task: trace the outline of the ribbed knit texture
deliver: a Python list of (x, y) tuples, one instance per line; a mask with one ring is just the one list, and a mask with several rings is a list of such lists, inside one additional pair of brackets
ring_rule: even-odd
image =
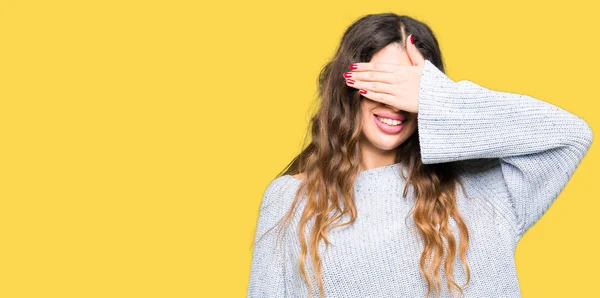
[[(490, 90), (466, 80), (454, 82), (426, 59), (421, 79), (419, 93), (418, 130), (422, 161), (426, 164), (454, 162), (464, 166), (461, 176), (466, 185), (466, 194), (457, 188), (458, 208), (469, 229), (470, 240), (467, 254), (471, 275), (471, 282), (464, 289), (464, 297), (521, 297), (514, 259), (515, 247), (520, 238), (548, 209), (565, 186), (590, 147), (593, 137), (590, 126), (581, 118), (549, 103), (524, 95)], [(333, 244), (326, 250), (323, 242), (319, 245), (323, 268), (325, 297), (425, 297), (427, 285), (419, 270), (419, 259), (423, 250), (422, 239), (409, 212), (415, 202), (413, 187), (409, 186), (408, 198), (401, 197), (405, 182), (399, 172), (405, 169), (398, 163), (360, 172), (355, 184), (355, 201), (359, 217), (353, 225), (330, 230), (329, 239)], [(267, 187), (262, 200), (256, 231), (247, 297), (308, 297), (308, 289), (301, 275), (298, 263), (300, 248), (296, 227), (301, 212), (296, 213), (283, 241), (276, 244), (277, 227), (269, 231), (290, 207), (295, 193), (301, 181), (289, 174), (275, 178)], [(467, 280), (459, 257), (454, 262), (454, 279), (460, 286)], [(452, 297), (447, 287), (443, 265), (440, 269), (443, 291), (441, 297)], [(312, 276), (313, 297), (319, 297), (317, 280)], [(450, 222), (457, 241), (460, 235), (452, 218)], [(307, 269), (310, 277), (311, 261), (307, 258)]]

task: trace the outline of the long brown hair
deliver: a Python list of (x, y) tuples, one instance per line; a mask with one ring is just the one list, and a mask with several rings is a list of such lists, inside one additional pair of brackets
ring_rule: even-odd
[[(361, 132), (360, 100), (364, 97), (355, 89), (346, 85), (341, 74), (347, 70), (350, 63), (370, 61), (374, 53), (391, 43), (398, 43), (405, 47), (406, 37), (411, 33), (415, 38), (415, 44), (422, 55), (439, 69), (444, 72), (442, 59), (437, 40), (427, 25), (408, 16), (400, 16), (393, 13), (367, 14), (354, 22), (345, 32), (335, 56), (328, 62), (319, 75), (319, 95), (321, 102), (310, 124), (311, 139), (309, 146), (305, 137), (303, 149), (279, 175), (293, 175), (304, 172), (305, 176), (296, 193), (292, 206), (284, 218), (282, 227), (289, 222), (302, 194), (306, 193), (306, 202), (299, 221), (298, 232), (301, 241), (300, 268), (312, 298), (313, 286), (307, 277), (305, 260), (310, 249), (313, 273), (317, 275), (320, 296), (324, 297), (321, 262), (318, 252), (318, 244), (322, 239), (329, 247), (328, 232), (333, 228), (352, 224), (356, 219), (357, 213), (354, 201), (354, 182), (358, 175), (361, 162), (359, 139)], [(457, 208), (455, 191), (457, 183), (462, 184), (453, 163), (423, 164), (421, 159), (418, 130), (397, 148), (396, 161), (408, 169), (403, 196), (406, 197), (409, 183), (413, 185), (416, 202), (411, 213), (424, 242), (424, 248), (420, 260), (420, 272), (428, 283), (427, 297), (433, 286), (438, 296), (441, 290), (439, 271), (445, 249), (447, 253), (444, 268), (450, 292), (454, 295), (452, 287), (463, 293), (462, 288), (453, 279), (453, 265), (456, 254), (456, 240), (449, 226), (449, 217), (453, 218), (460, 231), (460, 244), (458, 249), (467, 277), (466, 285), (470, 280), (470, 272), (466, 258), (469, 236), (467, 228)], [(306, 243), (304, 226), (312, 220), (310, 244)], [(350, 215), (350, 220), (344, 223), (337, 223), (344, 215)]]

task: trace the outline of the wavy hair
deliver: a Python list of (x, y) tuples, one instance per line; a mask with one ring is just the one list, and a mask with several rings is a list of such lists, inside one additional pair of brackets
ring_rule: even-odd
[[(303, 278), (307, 284), (312, 298), (313, 286), (307, 277), (305, 261), (310, 250), (313, 272), (317, 277), (320, 297), (324, 297), (321, 262), (318, 252), (318, 244), (322, 239), (329, 247), (328, 232), (333, 228), (351, 224), (356, 220), (357, 212), (354, 200), (354, 182), (360, 170), (361, 158), (359, 143), (362, 126), (360, 102), (364, 97), (354, 88), (347, 86), (341, 75), (351, 63), (370, 61), (374, 53), (391, 43), (398, 43), (404, 47), (407, 35), (413, 34), (416, 46), (423, 56), (444, 72), (442, 57), (438, 43), (431, 29), (425, 24), (410, 17), (389, 13), (369, 14), (358, 19), (345, 31), (335, 55), (321, 70), (318, 80), (318, 95), (321, 101), (310, 123), (311, 140), (309, 146), (305, 137), (303, 149), (278, 176), (305, 173), (290, 209), (280, 222), (288, 225), (303, 193), (307, 196), (298, 227), (301, 250), (299, 264)], [(427, 298), (433, 287), (438, 296), (441, 292), (440, 269), (445, 249), (447, 253), (444, 267), (448, 288), (453, 295), (452, 287), (463, 293), (462, 288), (455, 282), (452, 274), (454, 260), (459, 253), (467, 278), (465, 285), (470, 281), (470, 272), (466, 257), (469, 235), (467, 228), (457, 208), (455, 191), (457, 183), (464, 187), (454, 163), (422, 164), (417, 130), (414, 134), (396, 148), (396, 161), (408, 169), (407, 174), (403, 197), (407, 195), (409, 184), (413, 185), (416, 202), (410, 213), (424, 242), (424, 248), (420, 258), (420, 272), (428, 283)], [(449, 226), (450, 216), (454, 219), (459, 229), (460, 239), (457, 253), (456, 240)], [(306, 242), (304, 226), (312, 220), (309, 243)], [(347, 213), (351, 219), (343, 224), (339, 221)]]

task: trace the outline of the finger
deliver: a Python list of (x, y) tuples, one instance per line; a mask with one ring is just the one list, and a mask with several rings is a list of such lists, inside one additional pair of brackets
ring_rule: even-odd
[(392, 95), (384, 93), (380, 93), (362, 89), (358, 90), (361, 94), (361, 95), (372, 100), (383, 103), (384, 104), (388, 104), (392, 103), (392, 102), (395, 97)]
[(346, 84), (351, 87), (359, 89), (363, 89), (368, 91), (380, 93), (384, 93), (389, 94), (393, 96), (395, 94), (393, 89), (393, 85), (381, 82), (375, 82), (363, 81), (351, 79), (346, 79)]
[(414, 38), (413, 34), (411, 34), (407, 37), (406, 42), (406, 48), (409, 59), (410, 59), (413, 66), (419, 66), (423, 64), (424, 64), (424, 57), (414, 44)]
[(356, 80), (365, 81), (377, 81), (385, 83), (391, 84), (395, 82), (395, 76), (391, 73), (386, 72), (366, 71), (361, 72), (345, 72), (343, 77), (348, 78)]
[(371, 71), (391, 73), (397, 70), (398, 68), (404, 65), (394, 63), (380, 62), (361, 62), (359, 63), (355, 63), (350, 65), (350, 69), (354, 72)]

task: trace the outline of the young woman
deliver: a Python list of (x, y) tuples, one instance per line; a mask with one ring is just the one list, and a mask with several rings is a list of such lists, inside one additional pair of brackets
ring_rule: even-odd
[(467, 80), (455, 81), (446, 76), (437, 40), (427, 25), (407, 16), (385, 13), (364, 16), (347, 29), (335, 56), (323, 69), (319, 82), (320, 108), (312, 119), (311, 142), (266, 189), (262, 201), (257, 226), (247, 297), (428, 297), (432, 293), (440, 297), (521, 297), (514, 259), (515, 247), (520, 238), (545, 212), (561, 192), (590, 147), (593, 136), (590, 126), (581, 118), (551, 104), (526, 95), (490, 90)]

